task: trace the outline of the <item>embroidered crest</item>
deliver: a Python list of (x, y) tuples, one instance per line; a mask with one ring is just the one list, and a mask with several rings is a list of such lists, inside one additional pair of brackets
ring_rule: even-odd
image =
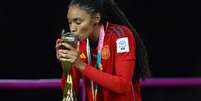
[(110, 52), (109, 45), (104, 45), (106, 46), (103, 46), (101, 55), (103, 60), (104, 58), (105, 60), (109, 59), (110, 55)]
[(129, 48), (128, 37), (122, 37), (124, 38), (120, 38), (116, 40), (116, 45), (117, 43), (116, 47), (117, 45), (117, 53), (120, 53), (129, 52)]

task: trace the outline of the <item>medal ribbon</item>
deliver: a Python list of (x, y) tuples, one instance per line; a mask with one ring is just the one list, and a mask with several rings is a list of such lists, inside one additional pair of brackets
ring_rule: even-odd
[[(101, 54), (104, 42), (105, 33), (104, 28), (104, 27), (102, 24), (100, 27), (99, 39), (98, 44), (98, 50), (97, 57), (96, 66), (98, 70), (102, 71), (103, 70), (101, 62)], [(92, 90), (93, 100), (96, 101), (97, 89), (98, 91), (98, 86), (96, 83), (96, 87), (94, 91), (94, 84), (92, 80), (91, 81), (91, 86)], [(90, 47), (88, 37), (87, 39), (87, 43), (86, 48), (87, 50), (88, 64), (92, 63), (91, 62), (91, 58)]]

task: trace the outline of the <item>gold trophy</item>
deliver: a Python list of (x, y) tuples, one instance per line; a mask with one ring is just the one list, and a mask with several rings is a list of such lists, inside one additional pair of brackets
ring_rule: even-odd
[[(64, 72), (64, 74), (66, 77), (66, 82), (63, 93), (63, 101), (77, 101), (76, 95), (74, 91), (73, 90), (73, 86), (72, 77), (70, 73), (71, 63), (67, 62), (63, 62), (60, 64), (62, 64)], [(62, 30), (61, 37), (64, 41), (64, 42), (69, 44), (74, 47), (75, 47), (77, 43), (77, 39), (74, 35), (74, 34), (69, 32), (65, 33), (65, 30)]]

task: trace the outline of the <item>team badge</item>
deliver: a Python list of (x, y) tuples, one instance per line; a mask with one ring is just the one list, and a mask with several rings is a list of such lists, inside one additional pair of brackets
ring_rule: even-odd
[(117, 52), (118, 53), (122, 53), (129, 52), (129, 48), (128, 37), (122, 37), (124, 38), (120, 38), (116, 40)]
[(106, 46), (103, 46), (101, 55), (103, 60), (104, 58), (105, 60), (109, 59), (110, 55), (110, 52), (109, 45), (104, 45)]

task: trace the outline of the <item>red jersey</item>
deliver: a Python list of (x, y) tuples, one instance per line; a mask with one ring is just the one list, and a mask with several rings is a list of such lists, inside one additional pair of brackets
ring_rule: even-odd
[[(132, 32), (125, 26), (113, 24), (109, 24), (107, 28), (105, 28), (105, 35), (104, 42), (101, 55), (101, 61), (103, 69), (102, 71), (96, 69), (96, 58), (92, 57), (97, 54), (97, 48), (91, 51), (92, 59), (91, 64), (86, 66), (83, 72), (82, 73), (78, 72), (75, 68), (72, 69), (73, 83), (74, 90), (79, 93), (79, 81), (80, 77), (82, 77), (84, 81), (86, 89), (86, 101), (93, 101), (93, 99), (90, 80), (93, 80), (93, 82), (97, 83), (99, 87), (98, 90), (97, 94), (96, 101), (141, 101), (140, 87), (139, 82), (134, 84), (133, 85), (132, 79), (135, 67), (135, 50), (136, 46), (134, 37)], [(81, 43), (80, 41), (80, 49), (81, 53), (86, 55), (86, 41), (82, 41)], [(65, 78), (63, 78), (63, 86), (65, 83)], [(87, 63), (87, 59), (82, 60)]]

